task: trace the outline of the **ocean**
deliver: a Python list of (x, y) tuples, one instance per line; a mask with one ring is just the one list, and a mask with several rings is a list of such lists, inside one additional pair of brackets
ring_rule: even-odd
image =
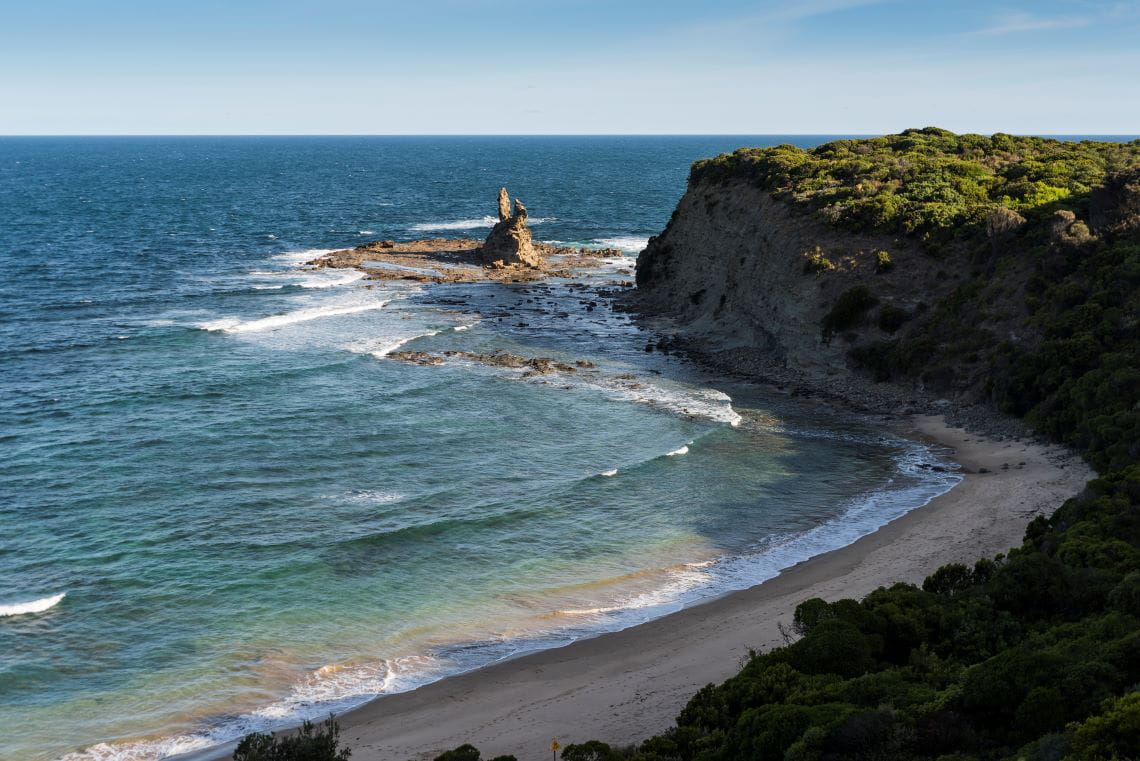
[[(129, 138), (1, 138), (0, 152), (0, 760), (156, 759), (294, 723), (512, 656), (619, 629), (764, 580), (802, 559), (846, 544), (950, 488), (959, 478), (930, 450), (887, 433), (874, 424), (718, 378), (676, 357), (645, 350), (657, 337), (608, 302), (632, 277), (633, 256), (667, 223), (694, 160), (745, 145), (824, 143), (826, 136), (711, 137)], [(321, 253), (374, 240), (487, 234), (502, 184), (528, 205), (536, 239), (625, 252), (602, 269), (544, 283), (431, 285), (365, 281), (353, 270), (312, 270), (303, 264)], [(391, 360), (394, 349), (508, 353), (594, 363), (590, 370), (552, 379), (459, 359), (428, 367)]]

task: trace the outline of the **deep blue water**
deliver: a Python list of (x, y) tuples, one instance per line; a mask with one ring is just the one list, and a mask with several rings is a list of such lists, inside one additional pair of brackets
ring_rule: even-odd
[[(0, 614), (0, 758), (51, 759), (88, 747), (78, 758), (151, 759), (344, 706), (509, 655), (628, 625), (760, 580), (811, 554), (841, 545), (947, 488), (954, 478), (915, 467), (933, 455), (857, 420), (834, 420), (710, 378), (681, 361), (642, 350), (651, 338), (622, 314), (581, 305), (629, 278), (629, 258), (570, 283), (422, 287), (392, 282), (370, 288), (351, 271), (312, 271), (302, 265), (316, 253), (381, 238), (485, 235), (500, 185), (528, 203), (537, 239), (637, 250), (668, 221), (693, 160), (744, 145), (822, 142), (823, 138), (769, 136), (648, 138), (0, 138)], [(461, 361), (420, 368), (383, 357), (399, 342), (407, 349), (490, 351), (591, 360), (598, 369), (555, 382)]]

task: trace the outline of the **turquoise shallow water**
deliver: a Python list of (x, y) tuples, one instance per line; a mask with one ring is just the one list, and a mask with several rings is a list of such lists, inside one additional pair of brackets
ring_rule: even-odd
[[(764, 578), (817, 552), (840, 546), (951, 486), (954, 475), (929, 470), (935, 455), (856, 420), (842, 420), (706, 377), (677, 359), (643, 351), (651, 336), (606, 307), (605, 290), (628, 277), (629, 258), (571, 284), (366, 287), (351, 271), (307, 271), (301, 264), (317, 252), (373, 239), (485, 233), (496, 190), (504, 182), (529, 204), (539, 239), (624, 247), (631, 255), (668, 219), (691, 160), (742, 145), (790, 141), (766, 138), (0, 139), (0, 255), (6, 275), (0, 289), (0, 710), (2, 759), (152, 759), (330, 711), (512, 655), (630, 625)], [(383, 358), (396, 345), (415, 350), (505, 351), (597, 363), (571, 377), (539, 378), (459, 360), (424, 368)]]

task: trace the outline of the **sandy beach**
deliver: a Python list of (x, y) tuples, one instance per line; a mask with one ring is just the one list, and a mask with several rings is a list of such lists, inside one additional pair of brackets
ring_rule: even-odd
[(510, 752), (523, 761), (547, 759), (552, 737), (563, 744), (598, 739), (614, 744), (633, 743), (668, 727), (697, 688), (733, 675), (750, 649), (763, 650), (782, 644), (778, 623), (790, 624), (795, 605), (807, 598), (860, 597), (885, 583), (916, 582), (943, 564), (992, 556), (1020, 543), (1026, 523), (1035, 515), (1048, 513), (1077, 492), (1093, 474), (1081, 460), (1061, 448), (1017, 441), (993, 441), (946, 426), (941, 417), (923, 416), (912, 419), (911, 435), (950, 448), (966, 477), (949, 492), (850, 545), (799, 564), (764, 584), (628, 629), (527, 656), (374, 701), (340, 717), (342, 735), (355, 758), (364, 761), (427, 759), (467, 741), (481, 748), (485, 758)]

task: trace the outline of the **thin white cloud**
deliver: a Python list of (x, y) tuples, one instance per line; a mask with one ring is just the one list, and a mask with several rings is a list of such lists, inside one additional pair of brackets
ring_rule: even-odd
[[(865, 7), (896, 2), (900, 0), (801, 0), (797, 3), (783, 2), (766, 2), (758, 9), (744, 15), (716, 17), (702, 22), (676, 25), (658, 40), (659, 44), (670, 38), (683, 38), (689, 43), (701, 41), (714, 45), (713, 50), (725, 51), (735, 47), (741, 50), (754, 50), (765, 43), (766, 39), (778, 39), (786, 33), (786, 29), (822, 16)], [(749, 45), (732, 45), (731, 40)]]
[(1091, 25), (1095, 19), (1088, 16), (1046, 17), (1036, 16), (1030, 13), (1016, 12), (1001, 16), (991, 25), (974, 31), (973, 34), (981, 36), (990, 36), (1078, 28)]
[(794, 4), (785, 4), (757, 18), (768, 21), (796, 21), (865, 6), (880, 4), (894, 0), (803, 0)]

